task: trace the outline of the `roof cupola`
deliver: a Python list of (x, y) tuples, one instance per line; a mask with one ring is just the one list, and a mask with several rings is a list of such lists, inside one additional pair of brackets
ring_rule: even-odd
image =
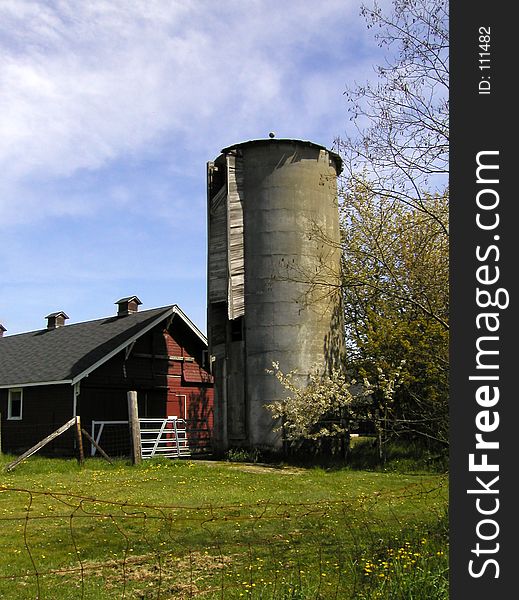
[(52, 330), (65, 325), (65, 320), (69, 319), (68, 315), (63, 311), (59, 311), (50, 314), (45, 317), (47, 320), (47, 329)]
[(114, 303), (118, 305), (118, 311), (117, 316), (124, 316), (138, 312), (138, 308), (142, 303), (140, 299), (136, 296), (132, 296), (123, 298)]

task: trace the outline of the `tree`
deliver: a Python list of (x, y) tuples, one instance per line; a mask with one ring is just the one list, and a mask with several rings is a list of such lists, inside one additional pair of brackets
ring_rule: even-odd
[(307, 441), (322, 443), (328, 441), (328, 449), (339, 450), (347, 460), (352, 430), (357, 428), (360, 422), (372, 421), (376, 432), (379, 457), (383, 458), (383, 440), (386, 423), (389, 419), (396, 392), (400, 384), (400, 376), (404, 361), (395, 369), (388, 374), (378, 367), (376, 377), (371, 381), (365, 376), (361, 384), (349, 377), (344, 370), (336, 370), (323, 374), (319, 368), (310, 374), (308, 384), (300, 386), (295, 383), (295, 372), (283, 373), (280, 369), (278, 363), (273, 363), (273, 369), (269, 370), (278, 380), (288, 393), (287, 397), (266, 405), (275, 420), (281, 423), (277, 430), (282, 430), (284, 442), (297, 446)]
[(270, 373), (274, 375), (288, 393), (286, 397), (266, 405), (274, 418), (280, 422), (278, 429), (282, 431), (284, 443), (299, 445), (305, 441), (322, 443), (326, 441), (341, 452), (346, 459), (349, 450), (351, 430), (360, 418), (366, 418), (366, 412), (369, 405), (369, 396), (372, 390), (370, 384), (366, 381), (361, 386), (354, 380), (349, 380), (344, 371), (334, 370), (330, 373), (323, 374), (319, 368), (309, 375), (307, 385), (298, 385), (295, 380), (296, 372), (283, 373), (275, 361)]
[(449, 69), (448, 2), (444, 0), (393, 0), (393, 11), (386, 15), (376, 3), (370, 8), (363, 6), (361, 12), (367, 22), (368, 27), (376, 30), (375, 36), (380, 46), (387, 50), (387, 63), (376, 68), (378, 82), (348, 88), (345, 93), (349, 102), (351, 119), (356, 128), (357, 135), (336, 139), (336, 146), (344, 161), (344, 184), (346, 189), (369, 185), (369, 196), (396, 200), (426, 213), (437, 221), (448, 233), (447, 225), (427, 201), (428, 195), (438, 193), (445, 197), (449, 155)]
[[(438, 220), (425, 211), (383, 198), (365, 197), (366, 190), (357, 190), (343, 199), (342, 209), (343, 257), (343, 298), (347, 363), (353, 377), (375, 380), (381, 373), (391, 373), (405, 362), (399, 376), (401, 384), (391, 403), (379, 393), (373, 395), (375, 424), (380, 443), (392, 433), (419, 436), (445, 444), (448, 438), (448, 352), (449, 310), (448, 279), (449, 275), (448, 240)], [(424, 197), (425, 205), (448, 225), (448, 205), (446, 197)]]
[(449, 241), (443, 225), (448, 226), (449, 217), (448, 196), (424, 196), (421, 201), (426, 210), (406, 205), (394, 200), (371, 195), (370, 185), (358, 183), (351, 191), (342, 195), (340, 207), (342, 242), (342, 277), (346, 303), (345, 317), (354, 334), (356, 323), (363, 323), (367, 311), (380, 308), (381, 301), (393, 303), (395, 310), (404, 318), (414, 313), (437, 322), (441, 328), (448, 330), (449, 300), (448, 282), (449, 272)]
[(442, 0), (394, 0), (391, 12), (386, 14), (376, 3), (370, 8), (363, 6), (361, 11), (381, 47), (387, 50), (387, 64), (377, 67), (378, 82), (353, 87), (345, 90), (356, 135), (335, 141), (345, 165), (340, 198), (342, 221), (344, 314), (349, 367), (357, 377), (375, 377), (379, 369), (389, 373), (405, 360), (401, 375), (402, 385), (389, 406), (380, 395), (373, 400), (388, 417), (384, 419), (386, 433), (409, 434), (446, 444), (448, 439), (448, 352), (449, 308), (448, 275), (449, 192), (447, 183), (449, 140), (448, 2)]

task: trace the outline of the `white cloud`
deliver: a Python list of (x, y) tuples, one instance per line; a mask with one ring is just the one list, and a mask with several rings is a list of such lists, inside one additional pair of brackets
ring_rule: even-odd
[(337, 0), (315, 7), (313, 2), (301, 1), (278, 4), (269, 0), (223, 3), (224, 11), (212, 2), (200, 1), (191, 3), (136, 0), (31, 2), (12, 0), (0, 6), (4, 57), (0, 70), (0, 132), (3, 141), (0, 147), (0, 164), (3, 172), (19, 178), (36, 173), (61, 176), (83, 169), (96, 169), (121, 155), (138, 152), (155, 140), (167, 135), (181, 135), (196, 141), (213, 120), (216, 132), (235, 129), (233, 123), (239, 122), (242, 130), (244, 120), (256, 121), (261, 113), (289, 113), (294, 106), (284, 98), (298, 82), (291, 79), (302, 75), (293, 71), (295, 62), (315, 44), (331, 43), (320, 28), (330, 29), (336, 14), (350, 12), (357, 4)]
[(276, 132), (278, 136), (310, 139), (326, 145), (348, 125), (342, 92), (346, 83), (367, 78), (371, 71), (368, 48), (373, 47), (372, 37), (358, 15), (360, 0), (221, 0), (37, 0), (1, 0), (0, 5), (0, 218), (2, 224), (0, 310), (11, 332), (24, 317), (20, 297), (33, 288), (30, 311), (45, 296), (51, 305), (55, 287), (63, 298), (85, 297), (85, 290), (97, 298), (140, 293), (139, 282), (147, 282), (145, 303), (151, 306), (178, 300), (197, 282), (199, 293), (192, 301), (203, 315), (205, 259), (205, 163), (230, 144)]

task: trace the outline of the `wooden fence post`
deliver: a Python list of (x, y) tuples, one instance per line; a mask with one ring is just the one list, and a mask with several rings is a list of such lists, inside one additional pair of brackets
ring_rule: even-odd
[(142, 459), (140, 422), (139, 421), (138, 414), (137, 391), (130, 391), (127, 393), (128, 403), (128, 413), (130, 433), (132, 457), (132, 463), (137, 464), (141, 463)]
[(99, 445), (90, 435), (87, 431), (82, 428), (82, 430), (81, 428), (82, 433), (107, 461), (111, 464), (113, 464), (112, 460), (110, 458), (106, 453)]
[(83, 465), (85, 460), (83, 444), (82, 435), (80, 416), (75, 416), (76, 435), (78, 447), (78, 461), (80, 465)]

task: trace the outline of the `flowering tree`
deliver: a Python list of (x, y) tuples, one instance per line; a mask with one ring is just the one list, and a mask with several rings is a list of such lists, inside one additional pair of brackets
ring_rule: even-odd
[(351, 431), (361, 421), (372, 421), (377, 435), (377, 442), (380, 458), (383, 454), (384, 432), (393, 414), (392, 407), (403, 363), (389, 373), (385, 373), (379, 368), (373, 384), (366, 377), (361, 384), (347, 376), (343, 371), (335, 370), (328, 374), (320, 375), (317, 369), (310, 374), (306, 385), (299, 385), (295, 382), (296, 372), (282, 373), (278, 363), (274, 361), (272, 370), (267, 371), (276, 377), (288, 394), (283, 398), (266, 405), (273, 417), (281, 422), (277, 430), (283, 432), (284, 441), (296, 444), (305, 440), (322, 441), (326, 439), (338, 442), (346, 458), (349, 449)]

